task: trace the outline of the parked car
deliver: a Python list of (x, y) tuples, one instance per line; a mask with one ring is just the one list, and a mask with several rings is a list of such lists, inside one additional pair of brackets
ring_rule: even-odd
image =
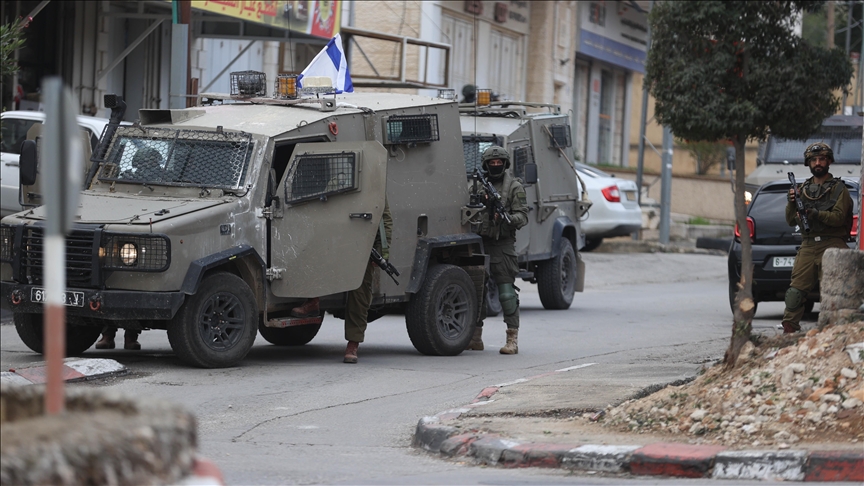
[(590, 251), (595, 249), (601, 244), (603, 239), (609, 237), (625, 236), (640, 230), (642, 225), (642, 213), (638, 202), (636, 182), (628, 180), (617, 178), (592, 166), (576, 162), (576, 169), (580, 177), (584, 182), (590, 199), (593, 204), (585, 218), (581, 222), (582, 230), (586, 237), (586, 242), (583, 251)]
[[(46, 113), (34, 111), (7, 111), (0, 114), (2, 121), (2, 137), (0, 137), (0, 155), (2, 162), (0, 166), (0, 218), (24, 209), (19, 201), (19, 157), (22, 142), (27, 139), (28, 132), (36, 125), (44, 123)], [(109, 119), (84, 116), (77, 116), (78, 125), (88, 134), (91, 149), (95, 148), (104, 129), (108, 123)]]
[[(800, 226), (790, 227), (785, 220), (786, 197), (791, 185), (788, 180), (766, 183), (758, 189), (748, 207), (747, 219), (752, 246), (753, 265), (754, 263), (752, 289), (754, 302), (783, 301), (791, 280), (791, 274), (798, 248), (802, 242)], [(734, 301), (741, 272), (741, 233), (736, 224), (734, 239), (729, 250), (728, 259), (729, 294), (730, 306), (734, 306)], [(842, 178), (852, 197), (854, 218), (852, 232), (848, 240), (849, 247), (854, 249), (859, 211), (859, 185), (857, 180)], [(812, 311), (815, 302), (819, 301), (820, 296), (818, 286), (809, 293), (805, 306), (807, 312)], [(801, 179), (796, 182), (801, 183), (805, 179)]]

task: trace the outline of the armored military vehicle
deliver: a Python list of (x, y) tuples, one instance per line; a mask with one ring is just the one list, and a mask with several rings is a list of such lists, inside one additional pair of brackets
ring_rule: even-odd
[[(404, 313), (409, 337), (418, 351), (432, 356), (461, 354), (473, 334), (483, 296), (483, 277), (487, 260), (480, 237), (471, 232), (470, 221), (478, 211), (469, 207), (456, 102), (417, 95), (357, 94), (291, 99), (236, 96), (204, 106), (179, 110), (141, 110), (134, 126), (110, 125), (93, 156), (93, 163), (66, 248), (67, 353), (74, 356), (92, 346), (104, 325), (137, 329), (164, 329), (178, 358), (199, 367), (233, 367), (249, 353), (258, 332), (273, 345), (296, 346), (311, 342), (321, 326), (321, 318), (291, 319), (289, 310), (311, 297), (321, 296), (321, 308), (339, 317), (345, 310), (345, 292), (359, 287), (387, 200), (394, 220), (389, 260), (400, 273), (399, 284), (377, 269), (369, 321), (388, 313)], [(13, 312), (18, 335), (33, 351), (42, 352), (44, 206), (7, 216), (0, 224), (0, 302)], [(106, 96), (106, 105), (120, 111), (122, 103)]]
[[(571, 306), (575, 292), (583, 291), (585, 266), (578, 250), (586, 244), (579, 222), (591, 205), (574, 169), (569, 153), (572, 139), (568, 118), (557, 105), (514, 102), (492, 102), (483, 105), (473, 104), (460, 104), (460, 116), (466, 172), (469, 178), (475, 169), (482, 166), (481, 154), (492, 144), (505, 147), (511, 155), (512, 162), (509, 170), (523, 181), (529, 206), (529, 224), (517, 232), (516, 250), (521, 271), (519, 278), (537, 284), (542, 304), (546, 309), (566, 309)], [(487, 311), (493, 314), (499, 311), (495, 285), (489, 285), (487, 289)]]
[(831, 166), (830, 171), (834, 177), (859, 177), (861, 168), (862, 138), (862, 128), (864, 121), (861, 116), (835, 115), (824, 120), (821, 129), (806, 140), (792, 140), (769, 136), (766, 141), (760, 144), (757, 157), (757, 168), (745, 177), (745, 186), (752, 195), (763, 184), (778, 180), (787, 180), (787, 172), (793, 172), (798, 179), (805, 179), (811, 176), (809, 168), (804, 165), (804, 151), (810, 144), (823, 141), (832, 147), (835, 161)]

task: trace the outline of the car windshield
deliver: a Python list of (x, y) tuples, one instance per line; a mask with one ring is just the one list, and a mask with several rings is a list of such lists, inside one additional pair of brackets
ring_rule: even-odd
[(613, 176), (600, 170), (595, 167), (580, 163), (576, 163), (576, 169), (582, 173), (595, 178), (602, 177), (613, 177)]
[(860, 164), (862, 145), (862, 132), (861, 127), (830, 127), (805, 140), (796, 140), (776, 138), (772, 138), (768, 142), (764, 159), (764, 163), (777, 163), (804, 164), (803, 152), (811, 143), (824, 142), (830, 145), (834, 154), (835, 164)]
[(463, 137), (463, 149), (467, 174), (472, 174), (476, 168), (482, 169), (482, 154), (487, 149), (498, 142), (495, 137)]
[(251, 154), (251, 135), (242, 133), (160, 129), (147, 129), (139, 127), (119, 127), (110, 147), (108, 155), (100, 173), (100, 179), (134, 183), (185, 186), (191, 185), (230, 189), (241, 188)]

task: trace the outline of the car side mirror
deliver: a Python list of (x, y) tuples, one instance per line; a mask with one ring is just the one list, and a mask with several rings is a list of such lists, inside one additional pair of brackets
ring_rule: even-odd
[(526, 184), (535, 184), (538, 179), (537, 165), (533, 163), (529, 163), (524, 166), (524, 175)]
[(36, 182), (37, 174), (37, 145), (35, 140), (26, 140), (22, 142), (19, 160), (19, 181), (21, 185), (27, 186), (32, 185)]

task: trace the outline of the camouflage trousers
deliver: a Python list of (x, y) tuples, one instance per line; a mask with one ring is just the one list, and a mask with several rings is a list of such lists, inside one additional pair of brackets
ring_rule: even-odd
[[(515, 283), (515, 278), (519, 271), (518, 262), (515, 250), (515, 238), (507, 238), (496, 240), (489, 238), (484, 238), (484, 247), (490, 258), (490, 273), (492, 277), (497, 285)], [(512, 314), (508, 315), (504, 314), (504, 321), (508, 329), (518, 329), (520, 323), (518, 303), (518, 296), (516, 311)], [(482, 321), (477, 325), (482, 328)]]
[(346, 340), (361, 343), (364, 341), (365, 333), (367, 326), (368, 311), (372, 301), (372, 288), (374, 273), (376, 266), (370, 261), (367, 265), (361, 286), (356, 289), (347, 293), (347, 297), (344, 328)]
[[(797, 254), (793, 268), (790, 286), (806, 294), (810, 292), (822, 279), (822, 256), (828, 248), (848, 249), (847, 244), (840, 238), (824, 237), (823, 241), (817, 242), (809, 239), (804, 241)], [(800, 322), (804, 314), (805, 305), (801, 305), (796, 309), (792, 310), (787, 307), (784, 312), (783, 322), (788, 322), (793, 329), (800, 330)]]

